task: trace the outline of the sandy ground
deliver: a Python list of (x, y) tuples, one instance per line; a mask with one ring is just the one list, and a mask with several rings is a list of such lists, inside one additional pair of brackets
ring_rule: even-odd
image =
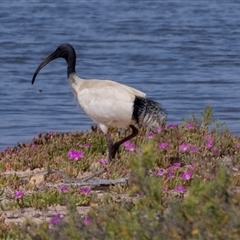
[[(0, 222), (3, 223), (7, 224), (12, 223), (19, 224), (24, 223), (26, 219), (29, 219), (37, 223), (39, 223), (43, 221), (50, 221), (50, 219), (58, 214), (60, 214), (64, 217), (67, 213), (67, 208), (64, 206), (56, 205), (58, 206), (49, 207), (43, 210), (38, 210), (34, 208), (24, 208), (15, 210), (1, 211), (1, 213)], [(80, 215), (86, 215), (90, 208), (91, 207), (77, 207), (76, 209)]]
[[(42, 169), (34, 169), (36, 170), (16, 171), (7, 171), (3, 173), (0, 173), (2, 175), (16, 175), (20, 178), (23, 185), (30, 184), (34, 186), (34, 190), (29, 190), (24, 192), (25, 195), (30, 194), (34, 191), (40, 191), (51, 188), (55, 188), (59, 189), (59, 186), (66, 185), (89, 186), (91, 187), (92, 192), (96, 193), (98, 198), (102, 198), (106, 194), (106, 190), (109, 188), (109, 184), (114, 183), (115, 180), (111, 182), (111, 181), (104, 179), (97, 178), (97, 176), (92, 177), (90, 176), (94, 174), (89, 173), (83, 177), (74, 179), (68, 177), (64, 172), (60, 177), (58, 171), (56, 172), (51, 176), (47, 172)], [(26, 219), (29, 219), (37, 223), (44, 221), (50, 221), (50, 219), (60, 213), (62, 217), (66, 216), (68, 213), (67, 207), (65, 206), (56, 205), (40, 209), (32, 208), (20, 208), (13, 210), (0, 210), (0, 223), (8, 225), (10, 223), (14, 223), (19, 224), (25, 222)], [(0, 203), (3, 207), (7, 203), (15, 198), (14, 193), (11, 188), (5, 187), (3, 193), (0, 198)], [(76, 209), (81, 216), (86, 216), (91, 206), (78, 206)], [(126, 180), (124, 178), (119, 181), (125, 182)], [(124, 195), (120, 198), (125, 198), (128, 197)], [(54, 179), (56, 181), (51, 181)], [(80, 179), (85, 179), (83, 181)], [(102, 172), (104, 173), (104, 169)]]

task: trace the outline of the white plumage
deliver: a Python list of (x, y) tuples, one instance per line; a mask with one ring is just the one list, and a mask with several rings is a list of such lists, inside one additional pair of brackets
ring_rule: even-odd
[[(117, 150), (121, 144), (137, 135), (138, 131), (134, 124), (150, 124), (155, 126), (164, 124), (166, 119), (166, 112), (155, 102), (145, 98), (146, 94), (136, 89), (113, 81), (107, 80), (90, 79), (86, 80), (78, 77), (75, 72), (76, 58), (76, 54), (74, 48), (69, 44), (62, 44), (39, 65), (33, 76), (32, 83), (33, 84), (38, 73), (44, 66), (53, 60), (60, 57), (64, 58), (67, 62), (68, 65), (67, 70), (69, 82), (74, 93), (78, 100), (79, 104), (87, 115), (95, 122), (97, 123), (105, 135), (107, 140), (108, 148), (108, 160), (111, 161), (115, 156)], [(113, 144), (112, 140), (108, 132), (108, 127), (124, 127), (129, 125), (133, 130), (132, 134), (121, 140)]]
[[(112, 127), (116, 126), (120, 127), (127, 126), (134, 122), (131, 118), (132, 114), (133, 104), (135, 96), (145, 97), (145, 93), (139, 91), (119, 83), (108, 80), (84, 80), (80, 78), (75, 74), (70, 74), (70, 83), (72, 82), (71, 86), (77, 98), (80, 105), (86, 114), (94, 121), (107, 127)], [(102, 129), (105, 134), (107, 133)], [(71, 81), (72, 78), (75, 81)]]

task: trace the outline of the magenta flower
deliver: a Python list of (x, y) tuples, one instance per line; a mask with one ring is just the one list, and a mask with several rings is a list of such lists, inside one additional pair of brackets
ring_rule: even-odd
[(185, 126), (186, 129), (193, 129), (194, 127), (194, 123), (187, 123)]
[(82, 147), (88, 148), (92, 145), (90, 143), (86, 143), (82, 145), (84, 146)]
[(150, 138), (149, 139), (153, 138), (153, 134), (154, 133), (150, 132), (146, 135), (146, 138)]
[(60, 191), (62, 192), (66, 192), (69, 188), (68, 186), (64, 185), (60, 187)]
[(160, 143), (159, 146), (160, 148), (164, 149), (168, 147), (168, 143), (164, 142), (162, 143)]
[(159, 133), (160, 132), (162, 131), (162, 127), (160, 125), (158, 128), (157, 126), (154, 130), (154, 131)]
[(192, 178), (192, 173), (190, 172), (187, 172), (183, 173), (180, 177), (183, 179), (188, 180)]
[(122, 144), (125, 148), (126, 147), (128, 146), (132, 143), (130, 141), (127, 141)]
[(190, 143), (184, 142), (179, 146), (179, 150), (180, 152), (189, 151), (191, 153), (197, 152), (199, 148), (197, 147), (199, 146), (192, 145), (188, 144)]
[(7, 152), (11, 149), (8, 147), (3, 150), (4, 153), (9, 153)]
[(171, 129), (176, 128), (178, 128), (178, 124), (171, 123), (173, 124), (169, 124), (168, 123), (167, 128)]
[(167, 176), (167, 180), (168, 179), (174, 178), (174, 172), (169, 172)]
[(217, 149), (213, 149), (213, 154), (218, 155), (219, 154), (219, 150)]
[(158, 176), (162, 176), (168, 172), (165, 170), (159, 170), (156, 175)]
[(107, 162), (108, 161), (104, 158), (100, 158), (102, 159), (99, 159), (99, 163), (102, 164), (106, 164)]
[(125, 141), (127, 142), (123, 143), (123, 145), (125, 148), (125, 150), (130, 151), (134, 151), (136, 147), (135, 144), (130, 142), (131, 141)]
[(193, 169), (195, 168), (195, 165), (193, 164), (191, 164), (187, 166), (188, 168)]
[(91, 222), (91, 218), (89, 216), (85, 216), (82, 222), (84, 226), (85, 225), (86, 225), (90, 223)]
[(92, 190), (88, 187), (81, 187), (80, 190), (81, 193), (85, 195), (88, 195), (91, 191)]
[(193, 153), (198, 151), (198, 146), (190, 145), (188, 147), (189, 152)]
[(184, 142), (180, 145), (179, 150), (180, 151), (182, 152), (188, 150), (189, 144), (186, 142)]
[(186, 189), (184, 186), (179, 186), (173, 190), (176, 190), (174, 191), (181, 193), (187, 190)]
[(135, 148), (135, 144), (132, 143), (132, 144), (125, 148), (127, 151), (134, 151), (136, 147)]
[(18, 199), (22, 198), (24, 194), (23, 191), (19, 190), (21, 191), (14, 192), (16, 193), (14, 195), (16, 199)]
[(174, 163), (171, 165), (175, 168), (177, 168), (181, 166), (181, 164), (177, 162), (175, 163)]
[(166, 168), (168, 169), (166, 170), (170, 170), (175, 169), (181, 166), (181, 164), (176, 162), (177, 163), (174, 163)]
[(168, 171), (173, 169), (176, 168), (172, 165), (168, 166), (167, 169)]
[(50, 220), (50, 224), (54, 225), (58, 223), (63, 217), (62, 215), (58, 213), (58, 214), (51, 218)]
[(67, 156), (73, 160), (78, 160), (84, 156), (84, 152), (74, 150), (70, 150), (67, 154)]
[(210, 148), (214, 146), (214, 144), (215, 144), (213, 140), (209, 140), (206, 144), (205, 146), (206, 148)]

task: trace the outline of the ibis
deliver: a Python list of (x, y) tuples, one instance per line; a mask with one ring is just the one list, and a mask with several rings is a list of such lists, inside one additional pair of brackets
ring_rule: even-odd
[[(88, 79), (83, 79), (77, 76), (75, 69), (76, 61), (76, 53), (74, 48), (69, 44), (65, 43), (60, 45), (60, 46), (44, 60), (43, 60), (34, 73), (32, 80), (32, 84), (34, 84), (35, 79), (40, 70), (51, 61), (58, 58), (64, 58), (67, 63), (67, 74), (70, 85), (77, 99), (79, 104), (88, 117), (92, 119), (99, 127), (105, 135), (108, 149), (108, 160), (110, 163), (115, 156), (120, 145), (133, 138), (138, 134), (138, 127), (142, 125), (155, 127), (164, 125), (166, 121), (166, 112), (160, 104), (150, 99), (146, 98), (146, 94), (134, 88), (110, 80)], [(120, 140), (114, 143), (108, 131), (109, 127), (126, 127), (129, 126), (132, 130), (131, 134)]]

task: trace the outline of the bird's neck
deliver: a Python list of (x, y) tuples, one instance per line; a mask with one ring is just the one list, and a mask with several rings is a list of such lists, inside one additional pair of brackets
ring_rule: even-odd
[(75, 73), (76, 71), (75, 72), (76, 59), (76, 55), (74, 54), (70, 54), (67, 61), (68, 67), (67, 66), (67, 71), (68, 79), (71, 73)]
[(81, 80), (84, 80), (80, 78), (75, 74), (77, 73), (71, 73), (69, 77), (68, 76), (69, 83), (73, 91), (75, 96), (77, 96), (77, 95), (79, 88), (81, 88), (82, 83), (83, 81)]

